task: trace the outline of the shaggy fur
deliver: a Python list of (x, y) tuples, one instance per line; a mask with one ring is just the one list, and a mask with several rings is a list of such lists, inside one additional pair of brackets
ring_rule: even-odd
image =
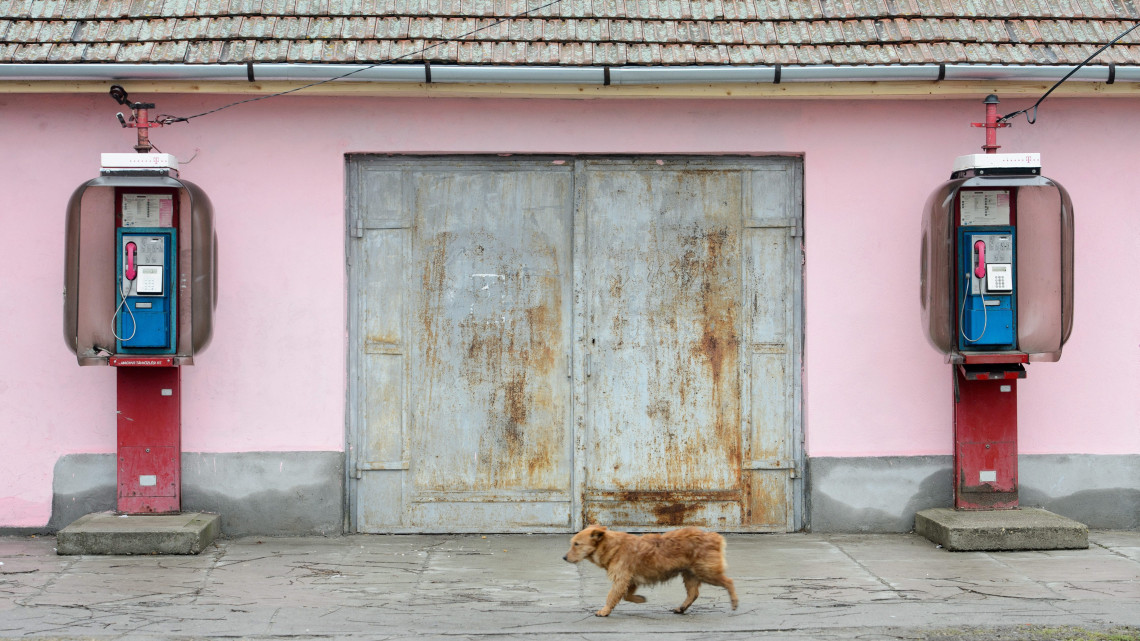
[(723, 587), (729, 592), (733, 611), (738, 607), (738, 601), (733, 581), (725, 575), (724, 538), (718, 534), (689, 527), (661, 534), (636, 535), (608, 530), (605, 526), (591, 525), (572, 537), (570, 549), (563, 559), (572, 563), (587, 559), (605, 570), (613, 583), (604, 607), (596, 612), (597, 616), (608, 616), (621, 599), (636, 603), (644, 603), (647, 599), (635, 593), (638, 587), (663, 582), (678, 575), (682, 576), (687, 595), (685, 601), (672, 612), (683, 614), (697, 598), (700, 584), (706, 583)]

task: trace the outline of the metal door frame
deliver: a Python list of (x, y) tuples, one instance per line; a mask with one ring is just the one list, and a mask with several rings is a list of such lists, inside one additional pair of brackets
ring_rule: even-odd
[[(548, 158), (574, 163), (574, 181), (572, 229), (571, 325), (570, 384), (572, 460), (570, 470), (571, 520), (569, 532), (583, 527), (583, 502), (585, 489), (587, 381), (590, 364), (584, 344), (587, 332), (586, 308), (583, 303), (587, 278), (585, 188), (586, 164), (593, 160), (640, 161), (650, 159), (688, 168), (699, 167), (722, 170), (735, 166), (744, 169), (767, 165), (784, 165), (789, 172), (792, 215), (787, 219), (789, 234), (800, 244), (791, 259), (792, 335), (789, 350), (792, 354), (791, 443), (793, 465), (790, 469), (788, 531), (801, 531), (806, 525), (803, 396), (804, 336), (804, 269), (806, 262), (804, 243), (803, 174), (804, 160), (802, 155), (753, 156), (743, 155), (592, 155), (580, 154), (553, 156), (539, 155), (497, 156), (346, 154), (345, 209), (345, 265), (347, 285), (346, 315), (347, 319), (346, 356), (345, 466), (343, 511), (345, 532), (358, 532), (354, 443), (361, 425), (361, 407), (357, 382), (361, 373), (358, 341), (360, 336), (358, 290), (353, 266), (360, 261), (360, 243), (354, 243), (363, 225), (357, 194), (363, 162), (371, 158), (403, 160), (411, 164), (418, 160), (440, 161), (457, 160), (481, 162), (500, 162), (508, 166), (517, 159), (531, 162)], [(752, 373), (746, 369), (742, 381)]]

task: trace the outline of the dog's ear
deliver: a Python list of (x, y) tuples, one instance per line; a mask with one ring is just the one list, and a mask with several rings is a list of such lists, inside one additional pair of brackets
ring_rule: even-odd
[(599, 541), (605, 536), (606, 526), (596, 525), (592, 531), (590, 536), (593, 541)]

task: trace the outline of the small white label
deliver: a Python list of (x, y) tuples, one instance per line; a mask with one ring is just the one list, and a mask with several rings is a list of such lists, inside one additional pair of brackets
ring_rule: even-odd
[(145, 487), (156, 486), (157, 482), (157, 475), (140, 475), (139, 480), (139, 485)]
[(161, 391), (161, 395), (164, 396), (172, 396), (172, 389), (162, 389)]
[(979, 472), (979, 483), (996, 482), (996, 471), (988, 470), (984, 470)]
[(1012, 391), (1012, 386), (1010, 385), (1001, 385), (999, 389), (1001, 393), (1008, 393)]

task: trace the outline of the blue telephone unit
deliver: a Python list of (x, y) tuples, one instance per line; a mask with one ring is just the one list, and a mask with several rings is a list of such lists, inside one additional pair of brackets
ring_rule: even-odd
[(1016, 322), (1015, 269), (1016, 236), (1014, 226), (963, 226), (958, 229), (958, 275), (960, 300), (958, 343), (961, 350), (1005, 351), (1016, 349)]
[(116, 265), (116, 310), (115, 331), (118, 352), (128, 354), (171, 354), (175, 353), (176, 317), (177, 310), (175, 280), (176, 230), (172, 228), (117, 228), (116, 233), (117, 256)]

